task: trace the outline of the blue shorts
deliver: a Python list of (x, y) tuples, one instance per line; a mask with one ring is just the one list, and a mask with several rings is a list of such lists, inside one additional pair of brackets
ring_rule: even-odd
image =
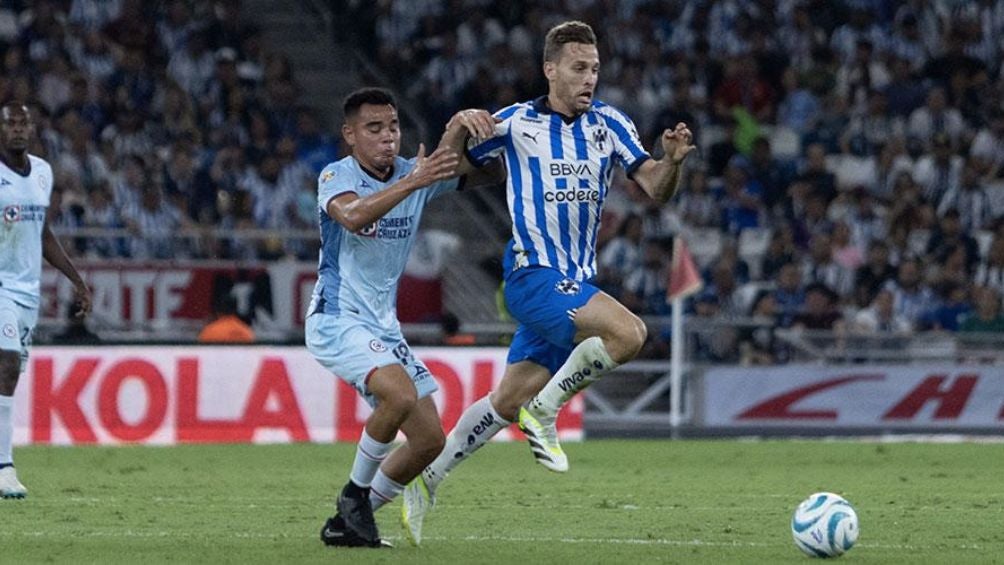
[(600, 290), (588, 281), (584, 282), (574, 280), (554, 269), (546, 267), (526, 267), (508, 273), (505, 280), (504, 294), (507, 308), (519, 324), (510, 346), (507, 362), (511, 364), (526, 360), (534, 362), (548, 368), (553, 375), (564, 363), (575, 345), (574, 338), (577, 330), (574, 323), (576, 311), (586, 304)]
[(388, 333), (360, 320), (349, 317), (316, 312), (308, 317), (305, 324), (307, 348), (317, 361), (334, 374), (354, 387), (372, 407), (376, 406), (376, 399), (367, 388), (367, 379), (375, 369), (396, 364), (401, 365), (414, 383), (419, 399), (438, 391), (438, 386), (427, 367), (415, 356), (399, 331)]
[(20, 356), (20, 369), (22, 373), (26, 369), (33, 330), (38, 318), (38, 309), (25, 307), (7, 296), (0, 294), (0, 350), (17, 352)]

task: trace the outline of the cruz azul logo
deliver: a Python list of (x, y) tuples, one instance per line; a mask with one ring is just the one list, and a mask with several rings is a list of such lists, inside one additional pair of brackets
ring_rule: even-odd
[(3, 219), (5, 223), (10, 223), (24, 221), (43, 221), (45, 218), (46, 206), (38, 205), (9, 205), (3, 208)]

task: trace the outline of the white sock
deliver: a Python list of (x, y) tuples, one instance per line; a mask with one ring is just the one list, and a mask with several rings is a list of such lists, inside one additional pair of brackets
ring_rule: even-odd
[(12, 454), (13, 414), (13, 396), (6, 396), (0, 395), (0, 464), (8, 464), (13, 463)]
[(576, 394), (618, 366), (611, 358), (605, 347), (601, 338), (593, 336), (583, 341), (575, 347), (566, 361), (544, 387), (528, 404), (529, 409), (537, 415), (544, 415), (548, 417), (555, 417), (562, 406)]
[(370, 437), (364, 428), (361, 438), (357, 446), (357, 451), (350, 476), (350, 480), (358, 486), (365, 488), (369, 488), (380, 465), (391, 450), (392, 443), (381, 443)]
[(443, 451), (422, 473), (428, 487), (433, 491), (444, 480), (448, 473), (477, 450), (496, 434), (511, 424), (499, 415), (486, 395), (467, 408), (463, 413), (454, 428), (447, 437)]
[(374, 512), (384, 505), (390, 502), (400, 494), (404, 490), (405, 486), (388, 477), (382, 470), (378, 470), (372, 481), (370, 488), (370, 501)]

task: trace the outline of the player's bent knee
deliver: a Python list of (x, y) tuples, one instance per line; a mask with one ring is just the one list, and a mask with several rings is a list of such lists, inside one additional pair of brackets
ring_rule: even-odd
[(623, 364), (635, 358), (642, 348), (647, 338), (647, 327), (639, 317), (631, 314), (623, 323), (619, 324), (610, 341), (606, 345), (611, 358), (618, 364)]

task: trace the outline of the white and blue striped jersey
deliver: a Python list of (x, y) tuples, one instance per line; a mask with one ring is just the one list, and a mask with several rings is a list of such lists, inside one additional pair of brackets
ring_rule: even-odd
[(42, 257), (42, 234), (53, 186), (53, 175), (50, 164), (38, 157), (29, 154), (30, 169), (25, 176), (13, 170), (6, 164), (0, 161), (0, 209), (2, 216), (0, 223), (0, 293), (27, 308), (38, 308), (40, 301), (40, 280)]
[(363, 169), (353, 157), (349, 156), (326, 166), (321, 172), (318, 181), (318, 208), (321, 242), (318, 276), (307, 315), (317, 312), (339, 315), (352, 315), (385, 330), (399, 329), (396, 313), (397, 287), (413, 245), (424, 207), (434, 197), (459, 187), (458, 179), (438, 182), (412, 193), (378, 220), (353, 234), (327, 214), (327, 206), (334, 197), (350, 192), (362, 197), (378, 192), (397, 182), (415, 167), (415, 159), (396, 158), (393, 173), (386, 181), (381, 181)]
[(571, 120), (548, 109), (545, 96), (534, 101), (512, 105), (494, 114), (503, 121), (496, 126), (497, 136), (468, 147), (468, 159), (478, 167), (502, 155), (508, 174), (507, 199), (514, 226), (504, 263), (506, 270), (528, 266), (551, 267), (576, 280), (587, 280), (596, 276), (596, 241), (603, 203), (610, 185), (614, 165), (621, 165), (630, 176), (649, 156), (640, 143), (634, 124), (624, 113), (609, 105), (595, 100), (589, 110)]

